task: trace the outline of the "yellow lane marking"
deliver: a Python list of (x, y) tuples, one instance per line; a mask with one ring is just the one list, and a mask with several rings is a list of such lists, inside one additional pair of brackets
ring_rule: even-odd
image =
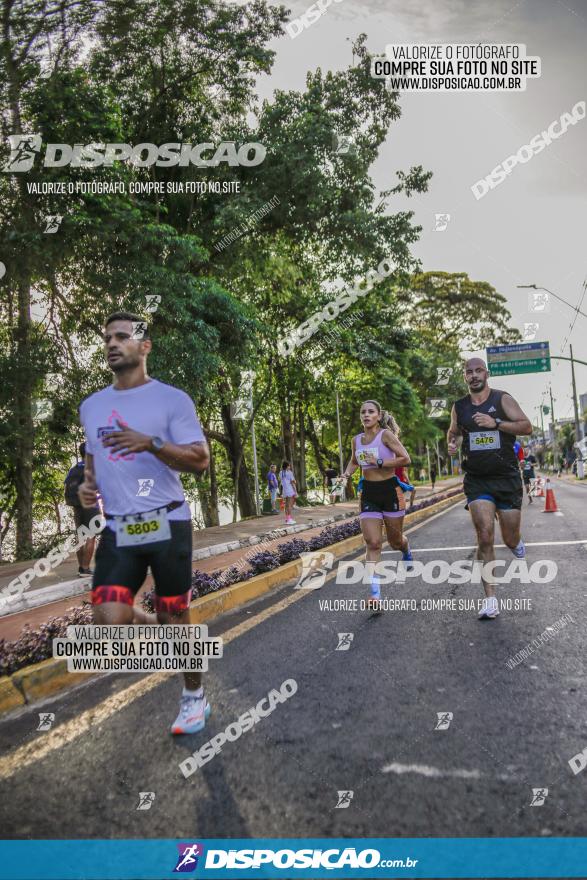
[(160, 684), (173, 673), (160, 672), (139, 681), (122, 692), (113, 695), (97, 706), (87, 710), (44, 736), (40, 736), (0, 759), (0, 780), (11, 777), (15, 773), (71, 742), (133, 701), (141, 697)]
[[(102, 723), (161, 684), (167, 679), (178, 675), (172, 672), (159, 672), (145, 678), (118, 693), (111, 696), (95, 707), (89, 709), (42, 737), (38, 737), (0, 759), (0, 780), (9, 778), (18, 772), (37, 762), (58, 749), (74, 741), (96, 725)], [(300, 589), (225, 632), (222, 636), (225, 645), (315, 591)], [(415, 531), (430, 521), (454, 508), (450, 507), (427, 520), (413, 527), (408, 531)], [(330, 582), (337, 576), (334, 570), (326, 579), (325, 584)]]
[[(19, 771), (42, 759), (54, 751), (72, 742), (96, 725), (105, 721), (117, 712), (125, 708), (137, 699), (141, 698), (168, 679), (178, 675), (172, 672), (159, 672), (145, 678), (118, 693), (111, 696), (95, 707), (89, 709), (42, 737), (38, 737), (4, 757), (0, 758), (0, 780), (9, 778)], [(222, 636), (224, 645), (239, 637), (257, 625), (305, 596), (309, 591), (299, 590), (252, 618), (230, 629)]]

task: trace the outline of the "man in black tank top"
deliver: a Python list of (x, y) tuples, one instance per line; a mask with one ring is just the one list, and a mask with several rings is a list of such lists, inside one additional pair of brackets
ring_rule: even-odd
[[(533, 432), (531, 423), (515, 400), (508, 393), (489, 388), (487, 366), (481, 358), (471, 358), (465, 364), (464, 378), (469, 388), (469, 394), (455, 402), (451, 412), (451, 422), (447, 436), (448, 454), (456, 454), (461, 443), (465, 476), (463, 486), (478, 540), (477, 558), (485, 564), (494, 560), (494, 526), (496, 513), (499, 520), (504, 543), (520, 558), (525, 557), (525, 548), (520, 533), (523, 490), (518, 461), (514, 448), (517, 435), (529, 435)], [(479, 618), (495, 618), (499, 613), (494, 584), (484, 581), (485, 596)]]

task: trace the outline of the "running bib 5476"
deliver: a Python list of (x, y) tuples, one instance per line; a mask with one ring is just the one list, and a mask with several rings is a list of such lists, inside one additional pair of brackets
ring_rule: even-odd
[(471, 432), (469, 435), (469, 447), (471, 452), (497, 449), (501, 448), (500, 434), (498, 430), (493, 431), (487, 431)]
[(116, 542), (118, 547), (142, 545), (170, 539), (171, 533), (166, 508), (151, 512), (145, 514), (114, 517), (116, 529)]

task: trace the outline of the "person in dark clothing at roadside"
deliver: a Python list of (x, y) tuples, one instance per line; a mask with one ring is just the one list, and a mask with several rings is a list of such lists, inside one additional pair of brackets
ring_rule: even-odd
[[(87, 508), (82, 507), (78, 494), (78, 488), (84, 480), (84, 469), (86, 450), (86, 445), (84, 441), (78, 446), (80, 459), (69, 471), (65, 479), (65, 503), (72, 508), (76, 530), (83, 526), (88, 528), (92, 519), (101, 513), (99, 507)], [(95, 547), (95, 536), (88, 538), (85, 542), (76, 552), (78, 563), (78, 575), (87, 576), (92, 574), (90, 567)]]

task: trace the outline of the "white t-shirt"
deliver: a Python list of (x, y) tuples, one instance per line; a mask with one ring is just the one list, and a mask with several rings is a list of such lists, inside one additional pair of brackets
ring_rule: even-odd
[(156, 380), (151, 380), (145, 384), (128, 390), (117, 390), (112, 386), (95, 393), (83, 401), (80, 407), (80, 417), (86, 436), (86, 451), (94, 457), (94, 467), (98, 490), (103, 499), (105, 512), (111, 515), (124, 515), (140, 513), (164, 506), (173, 501), (184, 501), (182, 505), (168, 513), (169, 520), (190, 520), (190, 509), (185, 500), (179, 473), (171, 469), (150, 452), (119, 454), (102, 444), (102, 437), (105, 432), (118, 429), (117, 422), (139, 432), (178, 444), (186, 444), (206, 440), (191, 398), (181, 390)]
[(285, 471), (282, 470), (280, 474), (282, 486), (282, 491), (283, 497), (291, 497), (295, 495), (295, 490), (291, 483), (294, 478), (294, 474), (290, 468)]

